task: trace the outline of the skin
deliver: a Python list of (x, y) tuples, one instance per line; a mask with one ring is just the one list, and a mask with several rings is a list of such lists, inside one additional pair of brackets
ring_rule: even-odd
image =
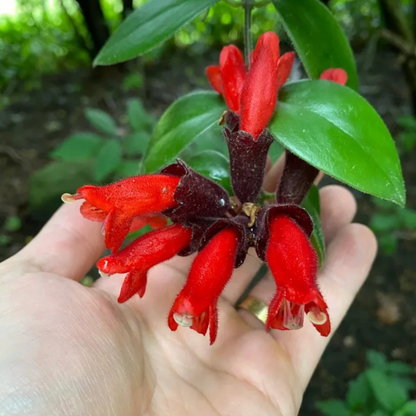
[[(170, 307), (185, 281), (193, 258), (176, 258), (150, 270), (147, 292), (142, 300), (137, 295), (123, 305), (116, 302), (124, 276), (116, 275), (107, 280), (100, 278), (91, 289), (77, 283), (88, 271), (102, 254), (104, 247), (99, 224), (85, 220), (78, 214), (79, 202), (60, 208), (36, 238), (20, 252), (0, 265), (0, 415), (119, 416), (157, 415), (182, 416), (229, 416), (233, 415), (294, 416), (298, 413), (303, 393), (329, 339), (321, 337), (308, 321), (300, 331), (264, 331), (264, 325), (249, 312), (242, 310), (236, 311), (233, 305), (260, 266), (260, 262), (252, 252), (243, 266), (236, 270), (219, 303), (219, 331), (216, 343), (209, 347), (209, 339), (185, 327), (171, 333), (166, 321)], [(327, 247), (327, 261), (318, 278), (319, 285), (329, 307), (333, 328), (337, 328), (368, 273), (376, 253), (376, 241), (370, 230), (362, 225), (351, 223), (357, 207), (352, 196), (345, 188), (329, 186), (321, 190), (322, 218)], [(273, 279), (268, 275), (254, 289), (252, 295), (268, 304), (276, 290)]]

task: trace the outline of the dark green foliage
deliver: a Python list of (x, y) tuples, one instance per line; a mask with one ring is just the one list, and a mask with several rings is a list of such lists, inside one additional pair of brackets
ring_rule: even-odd
[(376, 351), (367, 351), (367, 361), (369, 368), (362, 373), (354, 380), (350, 382), (347, 394), (345, 400), (331, 400), (318, 402), (317, 407), (324, 416), (414, 416), (416, 408), (416, 401), (411, 400), (411, 394), (416, 389), (415, 377), (416, 373), (415, 369), (403, 362), (397, 361), (388, 361), (384, 355)]

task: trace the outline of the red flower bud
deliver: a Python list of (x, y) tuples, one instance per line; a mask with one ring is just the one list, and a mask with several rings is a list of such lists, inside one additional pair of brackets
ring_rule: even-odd
[(205, 335), (209, 326), (210, 340), (210, 344), (213, 344), (216, 338), (218, 326), (217, 315), (217, 301), (233, 272), (240, 234), (236, 228), (229, 227), (219, 232), (215, 237), (214, 236), (196, 257), (192, 265), (187, 282), (177, 297), (171, 309), (168, 319), (168, 324), (171, 330), (175, 331), (179, 325), (186, 327), (190, 327), (200, 333)]
[(209, 81), (214, 89), (221, 94), (223, 94), (226, 103), (230, 110), (238, 114), (240, 109), (240, 97), (246, 75), (246, 70), (243, 57), (241, 52), (235, 45), (230, 45), (223, 48), (220, 55), (220, 66), (211, 66), (206, 69), (206, 73)]
[(322, 72), (321, 76), (320, 74), (320, 79), (331, 81), (337, 83), (341, 85), (345, 85), (348, 79), (348, 76), (345, 70), (341, 68), (331, 68)]
[(270, 220), (269, 231), (270, 235), (266, 253), (266, 259), (276, 283), (277, 291), (269, 307), (268, 318), (266, 324), (266, 330), (272, 328), (285, 330), (290, 329), (298, 329), (302, 327), (305, 314), (323, 337), (330, 333), (330, 322), (326, 304), (316, 284), (317, 267), (317, 256), (309, 240), (303, 231), (294, 220), (285, 215), (278, 215)]
[(279, 60), (279, 38), (274, 32), (265, 32), (259, 39), (252, 57), (252, 65), (245, 82), (241, 96), (241, 120), (240, 129), (251, 134), (256, 139), (265, 128), (273, 115), (277, 99), (278, 88), (280, 88), (289, 76), (294, 57), (293, 53), (285, 54)]
[(153, 174), (131, 177), (109, 185), (101, 186), (86, 185), (78, 189), (76, 195), (64, 194), (62, 198), (64, 202), (72, 202), (79, 199), (86, 199), (81, 208), (81, 212), (84, 217), (91, 220), (104, 221), (105, 235), (105, 245), (114, 252), (118, 250), (129, 231), (134, 218), (144, 214), (157, 213), (175, 207), (174, 193), (180, 181), (180, 177)]
[(192, 235), (191, 229), (186, 228), (179, 224), (175, 224), (168, 227), (150, 232), (137, 239), (128, 246), (117, 253), (105, 257), (99, 260), (97, 266), (101, 274), (105, 276), (111, 275), (117, 273), (128, 273), (124, 281), (118, 300), (121, 303), (126, 301), (132, 297), (136, 292), (141, 298), (144, 295), (147, 282), (147, 273), (150, 268), (173, 257), (190, 243)]

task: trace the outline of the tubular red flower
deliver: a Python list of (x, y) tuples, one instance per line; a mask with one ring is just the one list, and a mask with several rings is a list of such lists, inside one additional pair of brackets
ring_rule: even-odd
[(266, 259), (276, 283), (277, 291), (269, 307), (268, 318), (266, 324), (266, 330), (272, 328), (284, 330), (301, 328), (303, 324), (304, 313), (323, 337), (330, 333), (330, 322), (326, 304), (316, 284), (317, 267), (317, 256), (309, 240), (303, 231), (294, 220), (285, 215), (278, 215), (270, 220), (269, 231), (270, 235), (266, 253)]
[(282, 58), (279, 66), (279, 38), (274, 32), (265, 32), (259, 39), (252, 57), (252, 65), (245, 82), (241, 96), (241, 122), (240, 126), (241, 130), (249, 133), (256, 139), (266, 127), (274, 111), (276, 105), (278, 89), (286, 80), (289, 75), (291, 67), (293, 63), (293, 56), (285, 54)]
[(337, 83), (341, 85), (345, 85), (348, 79), (348, 76), (345, 70), (341, 68), (331, 68), (322, 72), (321, 76), (320, 74), (320, 79), (331, 81)]
[(128, 273), (124, 280), (118, 300), (121, 303), (126, 301), (136, 294), (143, 298), (146, 289), (147, 279), (147, 273), (150, 268), (173, 257), (190, 243), (192, 235), (191, 229), (186, 228), (179, 224), (174, 225), (147, 233), (133, 242), (128, 246), (117, 253), (104, 257), (98, 261), (97, 266), (101, 273), (106, 276), (118, 273)]
[(76, 195), (64, 194), (62, 198), (64, 202), (72, 202), (79, 199), (86, 199), (81, 208), (81, 214), (88, 219), (98, 221), (104, 221), (105, 235), (105, 245), (114, 252), (118, 250), (129, 231), (135, 217), (151, 213), (158, 213), (176, 206), (174, 194), (181, 178), (175, 176), (154, 174), (131, 177), (109, 185), (101, 186), (86, 185), (78, 189)]
[(240, 99), (241, 93), (246, 75), (246, 70), (243, 57), (241, 52), (235, 45), (230, 45), (223, 48), (220, 55), (220, 66), (207, 66), (206, 73), (209, 81), (214, 89), (218, 92), (223, 95), (227, 105), (231, 111), (239, 114)]
[(190, 327), (205, 336), (209, 326), (210, 344), (214, 344), (217, 334), (218, 327), (217, 312), (217, 302), (219, 297), (230, 278), (233, 272), (240, 234), (236, 228), (232, 227), (228, 227), (221, 231), (207, 243), (195, 259), (192, 265), (186, 285), (184, 287), (178, 295), (173, 305), (169, 314), (168, 321), (169, 328), (173, 331), (177, 330), (178, 325)]

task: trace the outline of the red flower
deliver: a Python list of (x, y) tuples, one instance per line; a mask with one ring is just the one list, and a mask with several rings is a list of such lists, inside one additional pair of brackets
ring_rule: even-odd
[(229, 109), (239, 115), (240, 107), (240, 97), (246, 75), (246, 68), (244, 62), (243, 55), (237, 47), (233, 45), (230, 45), (223, 48), (220, 55), (220, 66), (207, 66), (206, 73), (209, 81), (214, 89), (218, 92), (223, 95)]
[(209, 326), (210, 344), (213, 344), (216, 338), (218, 329), (217, 304), (218, 299), (222, 291), (232, 275), (238, 246), (240, 233), (235, 227), (228, 227), (220, 232), (208, 242), (195, 259), (192, 265), (187, 282), (177, 297), (171, 309), (168, 319), (168, 324), (171, 330), (175, 331), (179, 325), (186, 327), (190, 327), (200, 333), (205, 335)]
[(294, 53), (290, 52), (279, 58), (279, 38), (274, 32), (265, 32), (259, 39), (251, 58), (253, 64), (247, 75), (242, 53), (233, 45), (223, 48), (220, 57), (220, 66), (211, 66), (207, 68), (207, 75), (211, 84), (216, 91), (223, 95), (229, 109), (234, 112), (241, 115), (241, 122), (240, 129), (249, 133), (256, 139), (267, 125), (274, 111), (276, 103), (278, 90), (286, 81), (290, 73), (294, 58)]
[(111, 275), (117, 273), (128, 273), (122, 286), (118, 302), (122, 303), (128, 300), (136, 293), (142, 298), (146, 290), (147, 278), (147, 273), (150, 268), (173, 257), (190, 243), (192, 235), (192, 231), (179, 224), (175, 224), (168, 227), (150, 232), (137, 239), (128, 246), (117, 253), (104, 257), (98, 261), (97, 266), (102, 275)]
[(348, 76), (345, 70), (341, 68), (331, 68), (322, 72), (321, 76), (320, 74), (320, 79), (331, 81), (337, 83), (341, 85), (345, 85), (348, 79)]
[(114, 252), (118, 250), (131, 227), (133, 220), (137, 217), (145, 214), (158, 213), (176, 206), (174, 194), (181, 178), (173, 176), (153, 174), (131, 177), (109, 185), (101, 186), (86, 185), (78, 189), (76, 195), (64, 194), (62, 198), (64, 202), (72, 202), (79, 199), (86, 199), (81, 208), (81, 213), (85, 218), (96, 221), (104, 221), (105, 235), (105, 245)]
[(298, 329), (302, 327), (305, 314), (323, 337), (330, 333), (330, 322), (326, 304), (316, 284), (317, 267), (317, 256), (308, 238), (296, 222), (286, 215), (276, 215), (270, 222), (269, 229), (270, 235), (266, 253), (267, 261), (277, 286), (277, 292), (270, 305), (265, 329), (273, 328), (282, 330), (293, 329)]

